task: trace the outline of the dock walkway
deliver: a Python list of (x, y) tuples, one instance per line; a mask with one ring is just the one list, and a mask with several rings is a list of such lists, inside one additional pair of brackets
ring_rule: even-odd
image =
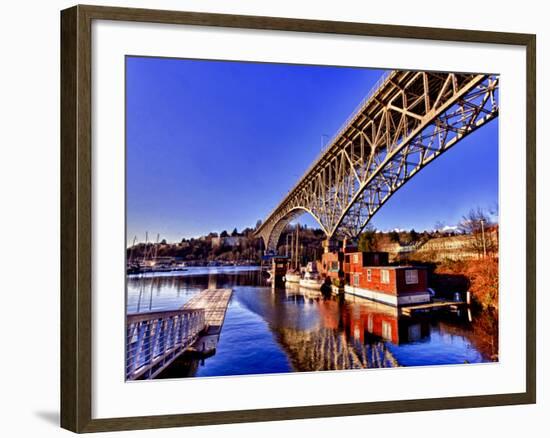
[(205, 313), (205, 324), (211, 330), (216, 330), (221, 331), (229, 301), (232, 295), (232, 289), (207, 289), (191, 298), (182, 308), (187, 310), (204, 309)]
[(214, 354), (222, 328), (228, 304), (232, 294), (232, 289), (206, 289), (190, 299), (187, 303), (177, 310), (145, 312), (145, 313), (128, 314), (126, 322), (127, 329), (126, 350), (126, 380), (151, 379), (158, 375), (183, 353), (192, 352), (203, 354)]
[(421, 311), (438, 310), (446, 308), (456, 309), (460, 306), (468, 304), (464, 301), (457, 301), (441, 300), (430, 302), (430, 303), (414, 305), (400, 307), (401, 314), (409, 316), (416, 312)]
[(204, 309), (205, 313), (205, 328), (195, 342), (187, 351), (202, 356), (209, 356), (215, 353), (225, 318), (226, 311), (232, 294), (232, 289), (207, 289), (192, 298), (182, 308), (183, 310), (192, 311), (196, 309)]

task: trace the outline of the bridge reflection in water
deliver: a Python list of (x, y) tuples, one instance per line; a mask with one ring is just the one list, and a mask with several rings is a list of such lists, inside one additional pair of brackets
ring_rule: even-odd
[(259, 272), (252, 271), (231, 274), (222, 272), (218, 274), (136, 279), (129, 281), (128, 304), (134, 312), (138, 295), (143, 288), (141, 301), (149, 303), (150, 297), (146, 290), (151, 289), (153, 309), (165, 309), (181, 305), (198, 291), (206, 287), (233, 288), (233, 293), (216, 353), (203, 361), (183, 356), (158, 377), (165, 378), (275, 373), (301, 371), (317, 371), (428, 365), (459, 364), (496, 360), (498, 350), (497, 321), (486, 321), (484, 315), (474, 316), (470, 321), (466, 313), (433, 313), (411, 317), (399, 315), (397, 309), (356, 297), (323, 299), (320, 293), (306, 289), (273, 289), (265, 286)]
[[(320, 293), (296, 286), (282, 291), (274, 291), (262, 300), (250, 300), (248, 295), (242, 302), (252, 311), (261, 316), (267, 321), (277, 340), (288, 355), (294, 369), (300, 371), (342, 370), (349, 369), (397, 367), (399, 363), (389, 347), (387, 342), (397, 345), (411, 341), (418, 341), (429, 336), (429, 325), (427, 321), (415, 320), (408, 317), (400, 317), (396, 308), (374, 303), (360, 298), (342, 299), (324, 299)], [(301, 303), (301, 307), (284, 305), (282, 301)], [(312, 307), (313, 312), (308, 312), (308, 307)]]

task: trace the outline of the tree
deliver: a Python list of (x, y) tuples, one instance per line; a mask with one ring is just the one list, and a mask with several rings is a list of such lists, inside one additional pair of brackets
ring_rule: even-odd
[(220, 237), (228, 237), (229, 235), (227, 231), (225, 230), (224, 230), (220, 233)]
[(490, 231), (490, 229), (494, 224), (491, 220), (489, 215), (486, 211), (479, 207), (471, 209), (467, 215), (464, 215), (458, 226), (461, 232), (472, 237), (470, 245), (470, 249), (476, 252), (480, 256), (484, 256), (496, 252), (497, 248), (497, 242), (493, 239), (493, 235)]
[(389, 235), (390, 239), (391, 242), (400, 243), (400, 237), (398, 232), (394, 230), (392, 231), (391, 231)]
[(260, 228), (262, 224), (262, 220), (257, 220), (255, 228), (256, 230)]
[(373, 252), (378, 251), (379, 245), (377, 231), (372, 225), (368, 225), (364, 230), (359, 236), (358, 243), (358, 247), (359, 251)]
[(413, 243), (417, 241), (419, 237), (418, 233), (413, 229), (412, 228), (409, 234), (411, 243)]
[(234, 236), (238, 236), (238, 231), (236, 227), (235, 227), (231, 234), (231, 236), (236, 237)]

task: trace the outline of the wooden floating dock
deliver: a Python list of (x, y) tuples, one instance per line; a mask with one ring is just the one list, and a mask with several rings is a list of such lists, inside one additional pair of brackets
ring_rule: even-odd
[(457, 301), (439, 300), (429, 303), (408, 306), (404, 306), (400, 307), (401, 314), (409, 316), (416, 312), (435, 310), (440, 310), (445, 308), (456, 309), (460, 306), (468, 304), (464, 301)]
[(204, 309), (205, 323), (205, 328), (196, 341), (188, 350), (188, 352), (206, 356), (214, 354), (218, 343), (226, 312), (232, 293), (232, 289), (206, 289), (189, 300), (181, 309), (187, 310)]
[(182, 308), (187, 310), (204, 309), (205, 313), (205, 323), (210, 328), (221, 330), (224, 320), (229, 301), (232, 295), (232, 289), (206, 289), (190, 299)]
[(215, 352), (225, 317), (226, 312), (232, 293), (232, 289), (206, 289), (190, 299), (184, 306), (177, 310), (147, 312), (127, 315), (126, 322), (127, 327), (126, 344), (126, 380), (151, 379), (157, 376), (182, 354), (188, 352), (201, 355), (210, 355)]

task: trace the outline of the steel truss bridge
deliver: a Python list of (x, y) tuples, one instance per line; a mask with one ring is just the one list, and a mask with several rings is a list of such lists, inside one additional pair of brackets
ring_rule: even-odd
[(327, 147), (256, 231), (257, 236), (262, 237), (267, 251), (275, 251), (281, 233), (287, 224), (305, 212), (313, 216), (329, 239), (356, 238), (376, 213), (393, 194), (423, 168), (468, 135), (497, 117), (499, 110), (499, 76), (491, 74), (445, 73), (416, 71), (391, 71), (382, 78), (329, 143)]

